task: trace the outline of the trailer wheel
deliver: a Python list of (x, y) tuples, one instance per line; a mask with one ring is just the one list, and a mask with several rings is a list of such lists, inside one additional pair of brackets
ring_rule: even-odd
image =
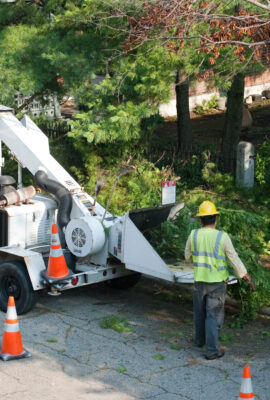
[(107, 281), (110, 286), (114, 288), (121, 289), (128, 289), (136, 285), (138, 281), (139, 281), (141, 277), (141, 273), (135, 273), (133, 274), (117, 278)]
[(13, 296), (15, 300), (16, 309), (18, 314), (22, 314), (28, 312), (34, 305), (37, 299), (37, 293), (33, 291), (33, 289), (26, 269), (23, 263), (18, 261), (8, 261), (0, 264), (0, 309), (6, 313), (8, 300), (9, 296)]

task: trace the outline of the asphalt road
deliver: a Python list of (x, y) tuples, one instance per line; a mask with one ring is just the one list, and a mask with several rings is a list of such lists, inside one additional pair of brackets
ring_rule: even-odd
[[(247, 363), (251, 369), (253, 389), (256, 399), (269, 400), (269, 372), (270, 320), (264, 318), (250, 324), (243, 329), (230, 328), (229, 323), (234, 320), (232, 315), (227, 315), (222, 340), (226, 348), (226, 355), (219, 360), (208, 361), (203, 358), (203, 349), (194, 348), (189, 342), (189, 338), (193, 336), (192, 305), (189, 296), (178, 291), (170, 291), (144, 278), (137, 286), (127, 291), (118, 291), (103, 284), (69, 291), (57, 297), (42, 296), (35, 307), (30, 313), (19, 317), (20, 327), (24, 348), (32, 353), (33, 357), (5, 362), (0, 361), (0, 398), (16, 400), (22, 399), (119, 400), (152, 399), (157, 400), (237, 400), (243, 367)], [(3, 331), (6, 314), (0, 313), (0, 323)], [(116, 323), (117, 331), (110, 328), (112, 322)]]

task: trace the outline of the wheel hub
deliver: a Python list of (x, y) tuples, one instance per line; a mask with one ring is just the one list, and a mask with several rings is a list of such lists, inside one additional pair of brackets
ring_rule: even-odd
[(6, 280), (5, 285), (5, 289), (7, 296), (13, 296), (15, 299), (19, 297), (20, 293), (20, 287), (18, 282), (15, 278), (11, 277), (7, 277)]

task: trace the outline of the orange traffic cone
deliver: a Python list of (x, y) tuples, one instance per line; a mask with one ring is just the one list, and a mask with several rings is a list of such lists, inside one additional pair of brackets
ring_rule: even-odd
[(5, 327), (0, 355), (0, 358), (4, 361), (23, 358), (32, 356), (30, 353), (23, 349), (22, 341), (21, 337), (15, 304), (14, 297), (10, 296), (8, 300), (8, 306), (6, 316)]
[(238, 397), (238, 400), (245, 399), (254, 399), (254, 395), (252, 387), (251, 379), (251, 375), (250, 371), (249, 366), (244, 366), (242, 380), (240, 390)]
[(57, 228), (56, 224), (53, 224), (52, 227), (51, 241), (50, 252), (49, 260), (47, 270), (45, 276), (50, 279), (55, 280), (63, 279), (67, 277), (71, 274), (67, 266), (63, 252), (61, 246)]

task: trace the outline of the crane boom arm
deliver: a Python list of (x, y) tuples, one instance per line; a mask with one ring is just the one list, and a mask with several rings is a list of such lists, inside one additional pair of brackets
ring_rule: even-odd
[(47, 172), (49, 178), (52, 179), (61, 184), (69, 190), (80, 189), (80, 186), (71, 176), (54, 158), (50, 153), (47, 136), (37, 127), (32, 120), (25, 115), (21, 123), (13, 114), (11, 109), (7, 109), (1, 110), (2, 106), (0, 109), (0, 138), (10, 150), (20, 164), (25, 167), (34, 175), (37, 171), (41, 169)]

